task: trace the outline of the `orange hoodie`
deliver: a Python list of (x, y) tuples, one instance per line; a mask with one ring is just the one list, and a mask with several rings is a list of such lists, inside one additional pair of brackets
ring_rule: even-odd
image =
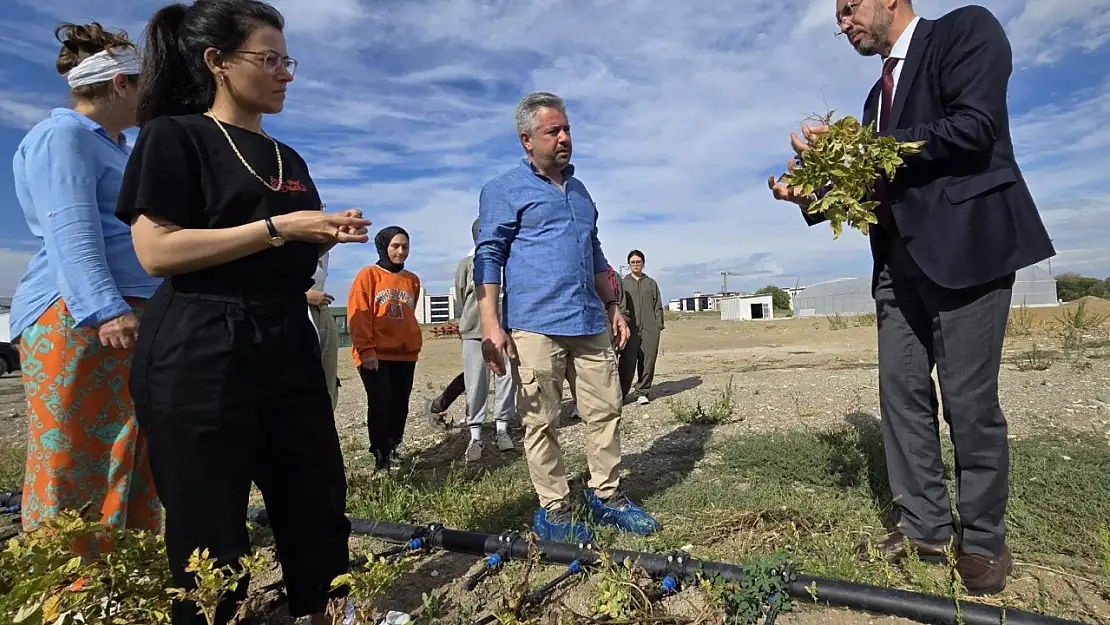
[(422, 346), (422, 332), (415, 317), (415, 309), (420, 290), (420, 281), (416, 275), (406, 270), (396, 273), (388, 272), (375, 264), (362, 268), (351, 285), (347, 309), (349, 331), (352, 344), (352, 354), (356, 366), (361, 366), (363, 360), (372, 357), (387, 361), (416, 361)]

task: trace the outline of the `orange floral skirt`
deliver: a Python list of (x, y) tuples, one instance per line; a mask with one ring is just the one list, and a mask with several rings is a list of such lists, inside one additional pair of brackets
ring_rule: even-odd
[[(160, 530), (161, 512), (150, 471), (147, 443), (138, 428), (129, 388), (131, 353), (102, 346), (95, 328), (78, 328), (61, 298), (21, 334), (19, 341), (23, 384), (27, 400), (28, 434), (27, 460), (21, 505), (23, 529), (31, 532), (63, 509), (85, 510), (103, 523), (118, 528), (153, 531)], [(140, 299), (126, 298), (137, 316), (146, 302)]]

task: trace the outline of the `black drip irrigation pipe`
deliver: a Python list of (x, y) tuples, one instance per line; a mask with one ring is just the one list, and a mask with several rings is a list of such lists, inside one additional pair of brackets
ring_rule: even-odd
[[(931, 625), (1089, 625), (1081, 622), (1014, 609), (1007, 609), (969, 601), (956, 602), (949, 598), (908, 591), (802, 575), (798, 575), (786, 585), (785, 591), (794, 598), (865, 612), (901, 617)], [(527, 560), (530, 556), (528, 540), (518, 535), (506, 546), (503, 535), (447, 529), (439, 526), (429, 533), (426, 527), (350, 518), (352, 533), (402, 545), (421, 532), (425, 532), (424, 541), (428, 548), (479, 556), (502, 553), (501, 560)], [(628, 559), (652, 576), (668, 576), (677, 580), (693, 578), (697, 573), (738, 583), (744, 579), (744, 569), (738, 565), (700, 560), (681, 554), (654, 554), (611, 549), (605, 551), (616, 563)], [(534, 541), (541, 563), (568, 565), (577, 560), (581, 566), (597, 565), (600, 554), (588, 545), (543, 541)], [(258, 519), (258, 512), (252, 511), (247, 518)]]
[(0, 495), (0, 513), (17, 513), (21, 511), (21, 492), (2, 492)]

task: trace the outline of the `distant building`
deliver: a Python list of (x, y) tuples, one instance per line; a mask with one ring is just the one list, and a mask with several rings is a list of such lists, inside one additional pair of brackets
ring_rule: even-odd
[(723, 321), (762, 320), (773, 318), (773, 296), (769, 294), (762, 294), (758, 295), (744, 295), (724, 296), (718, 299), (717, 304)]
[[(812, 285), (799, 290), (794, 298), (793, 309), (794, 317), (875, 314), (875, 304), (871, 292), (871, 277), (837, 279)], [(1016, 274), (1011, 301), (1013, 307), (1027, 306), (1032, 307), (1054, 306), (1059, 304), (1055, 279), (1045, 270), (1035, 265), (1020, 269)]]
[(422, 286), (421, 296), (417, 302), (415, 314), (419, 324), (441, 324), (456, 318), (456, 312), (457, 304), (453, 295), (429, 295)]
[(705, 293), (695, 292), (692, 296), (688, 297), (671, 299), (668, 303), (668, 310), (676, 312), (693, 312), (712, 311), (718, 309), (718, 301), (722, 298), (742, 295), (746, 294), (736, 292), (718, 293)]

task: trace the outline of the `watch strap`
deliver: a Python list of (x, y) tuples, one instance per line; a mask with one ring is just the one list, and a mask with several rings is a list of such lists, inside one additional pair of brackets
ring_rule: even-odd
[(276, 238), (280, 237), (280, 234), (276, 228), (270, 217), (266, 217), (264, 221), (268, 230), (269, 236), (272, 238)]

